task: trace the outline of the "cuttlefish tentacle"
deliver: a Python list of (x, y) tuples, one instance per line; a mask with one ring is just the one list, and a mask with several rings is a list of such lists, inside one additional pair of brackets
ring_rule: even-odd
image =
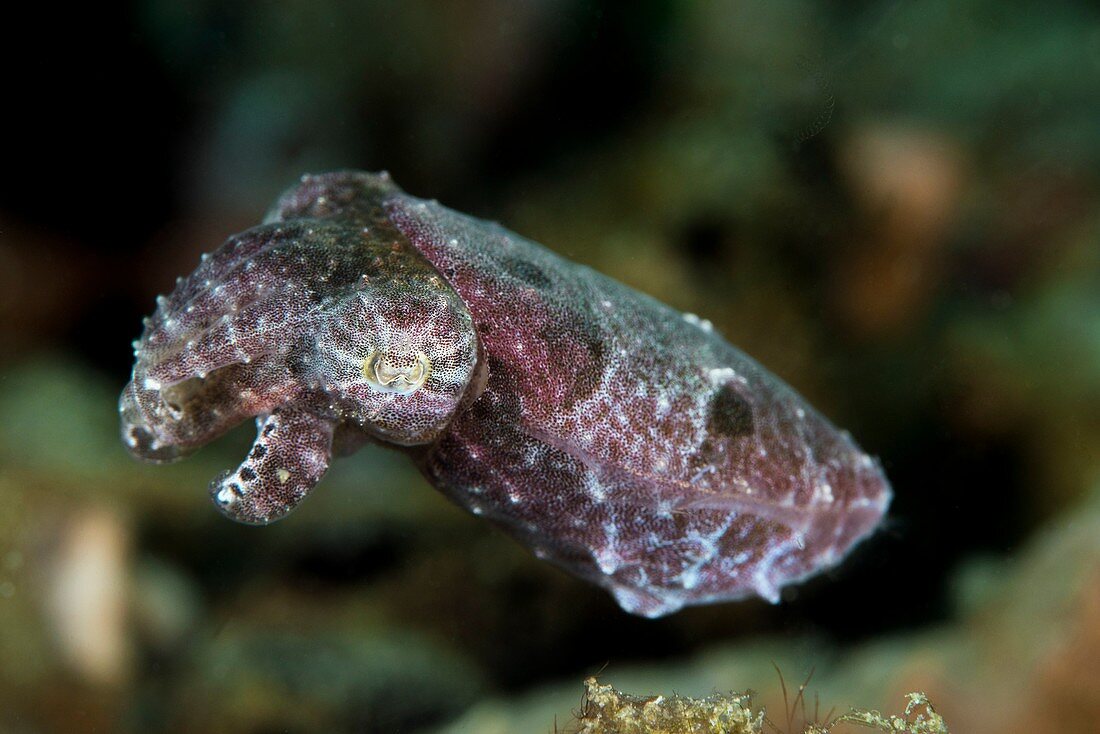
[(275, 521), (293, 510), (319, 482), (327, 470), (332, 456), (335, 425), (333, 420), (297, 407), (288, 406), (274, 410), (271, 414), (257, 418), (257, 437), (245, 460), (235, 471), (223, 473), (210, 484), (210, 495), (219, 510), (232, 519), (249, 524), (262, 525)]

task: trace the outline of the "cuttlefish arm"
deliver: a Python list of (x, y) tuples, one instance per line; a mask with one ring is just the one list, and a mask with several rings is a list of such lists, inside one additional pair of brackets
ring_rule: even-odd
[(222, 513), (242, 523), (261, 525), (277, 520), (295, 509), (319, 482), (327, 470), (331, 459), (335, 424), (332, 420), (292, 406), (277, 409), (269, 415), (257, 418), (257, 436), (246, 458), (236, 470), (219, 475), (210, 485), (210, 494), (214, 503)]

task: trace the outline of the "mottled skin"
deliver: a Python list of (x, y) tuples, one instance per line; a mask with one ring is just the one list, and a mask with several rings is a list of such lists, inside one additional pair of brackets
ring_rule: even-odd
[(459, 504), (496, 522), (540, 556), (608, 589), (628, 612), (657, 617), (684, 606), (756, 595), (776, 601), (781, 587), (834, 565), (875, 526), (887, 508), (891, 493), (879, 465), (780, 381), (715, 333), (707, 322), (679, 312), (497, 226), (408, 196), (383, 175), (349, 172), (309, 176), (282, 196), (264, 224), (230, 239), (160, 303), (137, 346), (134, 376), (122, 395), (123, 438), (136, 456), (158, 462), (179, 458), (250, 416), (258, 416), (258, 440), (241, 468), (216, 479), (210, 491), (217, 505), (234, 519), (262, 525), (291, 511), (326, 472), (334, 444), (350, 451), (367, 439), (405, 448), (431, 482)]

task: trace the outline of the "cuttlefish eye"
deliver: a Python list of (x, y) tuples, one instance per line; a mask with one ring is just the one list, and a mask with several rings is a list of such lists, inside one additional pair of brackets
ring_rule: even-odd
[(425, 383), (430, 373), (431, 365), (429, 358), (422, 351), (411, 354), (392, 354), (376, 350), (362, 362), (362, 375), (374, 389), (384, 392), (406, 394), (413, 392)]

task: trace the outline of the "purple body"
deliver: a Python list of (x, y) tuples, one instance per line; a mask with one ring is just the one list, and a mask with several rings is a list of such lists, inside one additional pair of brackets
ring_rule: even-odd
[(499, 524), (541, 557), (608, 589), (627, 612), (660, 617), (684, 606), (756, 595), (776, 601), (781, 587), (834, 565), (879, 522), (891, 499), (879, 465), (778, 379), (711, 330), (710, 323), (679, 312), (497, 226), (409, 196), (382, 175), (349, 172), (310, 176), (283, 195), (263, 225), (231, 238), (163, 300), (136, 345), (134, 374), (121, 399), (123, 438), (135, 456), (156, 461), (175, 460), (249, 417), (257, 416), (258, 440), (241, 467), (214, 480), (210, 493), (223, 512), (243, 522), (264, 524), (289, 513), (320, 480), (334, 451), (350, 451), (367, 439), (405, 448), (433, 484), (462, 506)]

